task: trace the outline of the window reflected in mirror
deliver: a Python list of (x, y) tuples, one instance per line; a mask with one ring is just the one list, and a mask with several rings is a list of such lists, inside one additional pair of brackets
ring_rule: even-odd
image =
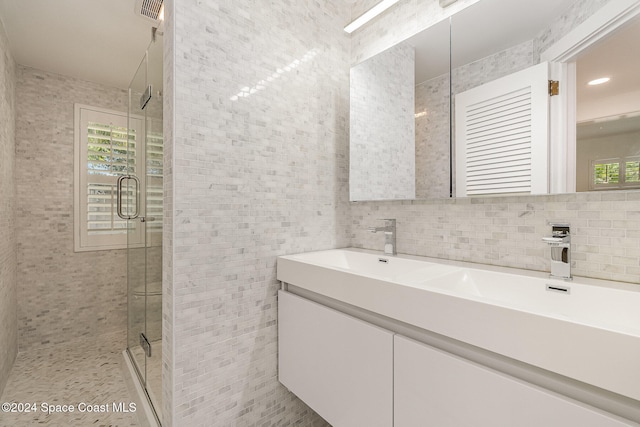
[(612, 190), (640, 188), (640, 55), (636, 54), (637, 42), (640, 38), (640, 18), (636, 17), (577, 57), (576, 64), (576, 72), (577, 126), (576, 191)]

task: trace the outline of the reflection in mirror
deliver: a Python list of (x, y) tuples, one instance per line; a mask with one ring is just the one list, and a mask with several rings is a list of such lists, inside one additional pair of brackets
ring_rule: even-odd
[[(456, 157), (454, 180), (457, 195), (586, 191), (640, 187), (640, 165), (637, 118), (640, 114), (640, 58), (634, 54), (639, 37), (637, 15), (640, 1), (622, 0), (599, 4), (573, 0), (544, 0), (533, 2), (522, 0), (483, 0), (455, 15), (452, 20), (452, 84), (454, 96), (456, 131), (453, 137)], [(486, 91), (487, 101), (508, 82), (519, 77), (521, 70), (531, 70), (534, 66), (548, 67), (549, 79), (560, 80), (560, 96), (549, 97), (549, 121), (547, 142), (536, 143), (527, 133), (525, 139), (530, 145), (507, 146), (528, 132), (525, 128), (536, 129), (533, 120), (523, 119), (522, 111), (508, 110), (515, 121), (511, 132), (494, 147), (488, 147), (485, 130), (504, 125), (505, 116), (496, 117), (493, 122), (477, 124), (458, 115), (462, 95), (495, 84), (491, 91)], [(515, 184), (530, 170), (530, 177), (538, 168), (532, 159), (526, 159), (527, 153), (546, 144), (548, 151), (546, 191), (523, 190)], [(474, 165), (465, 164), (468, 147), (474, 155), (491, 166), (479, 179)], [(488, 184), (488, 191), (473, 193), (477, 182), (471, 182), (458, 168), (471, 168), (473, 180)], [(480, 144), (468, 146), (465, 130), (480, 135)], [(586, 83), (600, 77), (611, 77), (610, 81), (599, 86), (591, 86)], [(500, 158), (504, 154), (515, 156), (506, 160)], [(540, 83), (530, 83), (531, 87), (538, 87)]]
[(451, 197), (451, 191), (450, 94), (450, 26), (448, 20), (439, 23), (410, 39), (416, 50), (415, 74), (416, 78), (415, 94), (416, 162), (416, 199)]
[(413, 48), (405, 43), (394, 47), (352, 68), (350, 74), (350, 200), (355, 201), (366, 200), (411, 199), (415, 197), (415, 140), (414, 121), (411, 115), (414, 102), (414, 79), (413, 72), (415, 57)]
[(547, 93), (549, 66), (540, 62), (540, 49), (549, 32), (549, 26), (571, 6), (574, 0), (544, 0), (533, 2), (522, 0), (482, 0), (452, 17), (452, 91), (454, 95), (455, 129), (453, 140), (455, 159), (454, 185), (456, 197), (505, 194), (546, 194), (549, 188), (548, 157), (548, 113), (549, 103)]
[(427, 29), (408, 40), (351, 68), (350, 157), (350, 201), (447, 197), (450, 193), (450, 174), (449, 41), (449, 21), (444, 21)]
[[(639, 38), (636, 15), (640, 14), (640, 0), (590, 1), (578, 0), (482, 0), (452, 15), (449, 40), (449, 28), (441, 23), (426, 30), (422, 34), (404, 42), (415, 48), (415, 159), (403, 165), (391, 162), (390, 153), (382, 164), (394, 165), (380, 186), (395, 186), (391, 176), (415, 168), (415, 194), (417, 198), (434, 198), (449, 197), (452, 189), (455, 196), (513, 194), (533, 194), (631, 188), (636, 186), (640, 153), (635, 143), (617, 151), (602, 151), (606, 148), (623, 147), (622, 139), (635, 141), (637, 137), (636, 117), (640, 111), (640, 56), (634, 55)], [(498, 146), (486, 147), (483, 139), (467, 153), (459, 127), (466, 122), (455, 117), (451, 126), (449, 107), (461, 108), (457, 101), (467, 92), (494, 85), (487, 93), (497, 97), (495, 87), (505, 89), (505, 82), (521, 79), (522, 74), (535, 67), (542, 69), (537, 82), (528, 84), (537, 95), (524, 94), (518, 101), (521, 108), (529, 108), (531, 117), (546, 117), (546, 122), (520, 115), (524, 111), (515, 111), (514, 134), (501, 134)], [(365, 156), (376, 152), (367, 140), (361, 141), (352, 132), (351, 139), (352, 173), (349, 186), (356, 188), (355, 177), (363, 170), (376, 177), (375, 167), (382, 167)], [(542, 96), (542, 103), (548, 112), (539, 113), (538, 109), (527, 105), (529, 98), (540, 100), (539, 91), (547, 93), (549, 80), (560, 80), (560, 95)], [(423, 55), (431, 74), (421, 76), (421, 44), (426, 41), (431, 51)], [(587, 80), (606, 75), (616, 76), (599, 87), (586, 87)], [(471, 193), (466, 189), (468, 176), (488, 185)], [(466, 164), (469, 153), (482, 161), (485, 168), (479, 171)], [(373, 200), (387, 197), (364, 191), (351, 200)], [(614, 127), (613, 117), (621, 118), (627, 136), (622, 138), (622, 128)], [(393, 121), (380, 119), (377, 123), (385, 123), (384, 131), (390, 132)], [(460, 178), (460, 163), (471, 172)], [(450, 60), (453, 71), (437, 66)], [(373, 187), (370, 178), (361, 184), (363, 189)], [(606, 96), (592, 99), (586, 90)], [(451, 58), (442, 48), (451, 45)], [(592, 70), (590, 63), (607, 69)], [(489, 147), (504, 157), (494, 157)], [(523, 176), (532, 182), (521, 185)], [(625, 69), (631, 78), (621, 78)], [(457, 130), (452, 136), (448, 131), (452, 126)], [(485, 124), (480, 124), (480, 131), (486, 132)], [(492, 123), (502, 123), (498, 116)], [(598, 128), (599, 134), (594, 134), (594, 126)], [(613, 53), (624, 61), (615, 60)], [(617, 83), (628, 82), (618, 88)]]
[(576, 191), (607, 190), (640, 188), (640, 56), (635, 54), (640, 36), (640, 18), (636, 17), (579, 55), (576, 60), (577, 135), (576, 176)]

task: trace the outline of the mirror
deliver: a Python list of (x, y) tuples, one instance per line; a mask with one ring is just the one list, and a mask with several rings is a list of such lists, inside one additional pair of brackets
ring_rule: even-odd
[[(584, 52), (579, 54), (575, 60), (576, 68), (577, 129), (576, 136), (576, 191), (608, 190), (640, 188), (640, 57), (635, 54), (637, 42), (640, 38), (640, 17), (635, 17), (623, 26)], [(600, 83), (594, 80), (599, 79), (608, 79)]]
[(543, 0), (532, 2), (521, 0), (483, 0), (452, 16), (452, 92), (455, 128), (452, 140), (455, 162), (453, 185), (456, 197), (517, 194), (545, 194), (549, 192), (550, 171), (549, 158), (549, 98), (547, 93), (550, 67), (540, 61), (540, 51), (558, 19), (570, 8), (575, 0)]
[(352, 68), (350, 72), (350, 201), (367, 200), (408, 199), (415, 198), (415, 165), (414, 124), (411, 115), (414, 102), (414, 73), (415, 49), (407, 44), (400, 44)]
[(351, 68), (350, 124), (350, 201), (448, 197), (450, 190), (449, 63), (449, 22), (445, 21), (435, 25), (407, 40)]
[[(543, 0), (532, 2), (521, 0), (482, 0), (453, 15), (451, 19), (451, 82), (447, 70), (431, 76), (431, 80), (441, 75), (451, 87), (451, 114), (455, 116), (460, 103), (456, 101), (462, 93), (493, 83), (500, 88), (503, 79), (538, 65), (548, 74), (543, 83), (546, 92), (547, 80), (560, 80), (560, 95), (549, 98), (544, 102), (549, 110), (543, 126), (535, 125), (529, 127), (548, 133), (545, 151), (533, 156), (545, 160), (541, 166), (528, 164), (528, 170), (543, 171), (545, 181), (540, 184), (537, 180), (528, 188), (503, 192), (507, 194), (528, 194), (621, 189), (640, 187), (640, 148), (638, 143), (640, 115), (640, 69), (637, 56), (632, 54), (639, 36), (635, 17), (640, 9), (640, 0), (627, 0), (587, 5), (575, 0)], [(415, 198), (434, 198), (449, 197), (448, 180), (454, 195), (460, 196), (458, 163), (468, 155), (455, 147), (461, 138), (458, 129), (461, 121), (454, 117), (450, 148), (448, 134), (442, 144), (442, 135), (448, 133), (450, 125), (449, 112), (440, 108), (422, 109), (420, 90), (414, 92), (415, 160)], [(586, 76), (602, 74), (621, 76), (626, 69), (630, 78), (617, 78), (597, 89), (605, 97), (595, 98), (587, 93)], [(501, 186), (511, 186), (499, 174), (489, 171), (479, 179)], [(484, 151), (486, 163), (508, 164), (514, 172), (519, 166), (496, 158)], [(418, 51), (414, 40), (416, 90), (420, 85)], [(446, 186), (439, 183), (436, 172), (443, 165)], [(500, 195), (503, 191), (489, 187), (483, 195)], [(354, 200), (380, 200), (362, 193)], [(438, 96), (441, 103), (449, 105), (448, 95)], [(426, 93), (435, 94), (437, 85), (429, 85)], [(593, 65), (608, 66), (606, 70), (596, 72)], [(351, 156), (366, 156), (368, 149), (359, 154), (352, 149)], [(613, 86), (614, 81), (626, 81), (625, 85)], [(395, 164), (396, 171), (411, 170)], [(596, 113), (594, 105), (605, 111)], [(359, 164), (365, 168), (370, 160)], [(617, 107), (603, 109), (605, 104)], [(611, 55), (618, 51), (618, 60)], [(612, 151), (604, 148), (618, 148)]]

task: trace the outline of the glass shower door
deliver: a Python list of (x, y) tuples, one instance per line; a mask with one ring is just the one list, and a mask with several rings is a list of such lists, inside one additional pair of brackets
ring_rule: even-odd
[(146, 243), (145, 248), (145, 323), (146, 336), (152, 351), (146, 360), (146, 389), (153, 405), (160, 413), (162, 391), (161, 387), (162, 361), (162, 269), (163, 203), (163, 120), (162, 97), (163, 78), (162, 69), (162, 38), (156, 35), (156, 41), (149, 46), (147, 57), (147, 88), (150, 92), (150, 97), (145, 108), (145, 164), (144, 195), (145, 213), (144, 222)]
[[(140, 120), (144, 123), (142, 135), (130, 135), (129, 146), (130, 164), (134, 165), (136, 178), (127, 179), (125, 190), (136, 194), (135, 206), (127, 207), (129, 228), (127, 252), (128, 304), (128, 320), (127, 343), (128, 351), (143, 386), (159, 417), (161, 406), (161, 358), (162, 343), (161, 339), (162, 307), (162, 221), (163, 187), (162, 82), (162, 41), (158, 35), (155, 41), (151, 43), (129, 87), (129, 121)], [(144, 236), (142, 243), (134, 237), (136, 231)]]
[[(126, 214), (128, 234), (127, 245), (127, 268), (128, 302), (127, 348), (142, 385), (146, 383), (146, 352), (141, 342), (141, 334), (146, 333), (145, 324), (146, 301), (145, 296), (146, 291), (145, 240), (144, 225), (139, 218), (139, 212), (134, 216), (135, 209), (131, 206), (127, 206)], [(141, 134), (129, 133), (128, 156), (128, 163), (134, 169), (129, 173), (137, 178), (138, 187), (129, 187), (130, 182), (135, 184), (135, 180), (127, 180), (125, 190), (135, 197), (138, 208), (142, 208), (141, 200), (144, 193), (139, 190), (143, 184), (139, 178), (144, 176), (144, 152), (142, 148), (144, 144), (144, 125)], [(146, 53), (133, 78), (129, 88), (129, 104), (128, 119), (130, 123), (134, 120), (139, 120), (144, 123), (144, 111), (140, 108), (139, 101), (146, 89), (147, 56)], [(133, 236), (142, 232), (143, 236), (142, 243)], [(131, 199), (126, 198), (125, 203)]]

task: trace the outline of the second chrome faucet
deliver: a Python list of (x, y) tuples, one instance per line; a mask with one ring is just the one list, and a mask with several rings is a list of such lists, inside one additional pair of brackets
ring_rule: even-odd
[(382, 219), (386, 224), (382, 227), (371, 227), (367, 230), (373, 233), (384, 232), (385, 238), (384, 253), (387, 255), (397, 255), (396, 246), (396, 219)]
[(541, 239), (551, 247), (551, 270), (550, 277), (565, 280), (572, 280), (571, 269), (571, 242), (570, 225), (565, 223), (551, 223), (552, 231), (552, 235)]

